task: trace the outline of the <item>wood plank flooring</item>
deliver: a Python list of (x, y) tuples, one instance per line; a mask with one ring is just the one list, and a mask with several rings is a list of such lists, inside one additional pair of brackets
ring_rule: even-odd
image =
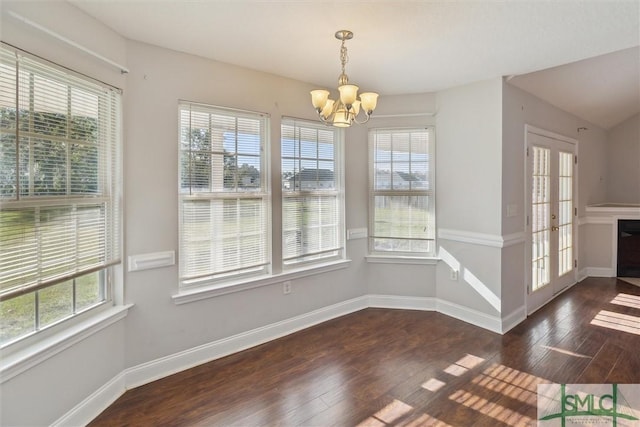
[(128, 391), (92, 422), (91, 426), (444, 426), (518, 426), (535, 425), (537, 383), (640, 383), (640, 288), (615, 279), (588, 278), (564, 293), (508, 333), (502, 336), (434, 312), (380, 309), (368, 309), (344, 316), (274, 341), (188, 370)]

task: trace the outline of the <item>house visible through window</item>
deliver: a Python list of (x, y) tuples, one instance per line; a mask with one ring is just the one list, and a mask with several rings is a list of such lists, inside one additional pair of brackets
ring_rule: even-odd
[(119, 160), (121, 97), (120, 91), (3, 46), (1, 50), (0, 71), (0, 344), (8, 344), (110, 301), (109, 267), (119, 262), (120, 255)]
[(370, 253), (374, 254), (398, 256), (431, 256), (435, 254), (435, 205), (434, 188), (433, 133), (431, 129), (372, 129), (369, 136), (370, 156), (370, 220), (369, 233)]
[(267, 117), (263, 115), (184, 102), (180, 104), (180, 176), (179, 180), (180, 212), (180, 279), (183, 286), (196, 285), (224, 279), (232, 279), (268, 273), (270, 266), (270, 210), (267, 167), (264, 154), (267, 147)]
[(344, 225), (341, 134), (338, 129), (311, 122), (289, 119), (284, 119), (281, 126), (282, 190), (282, 242), (284, 268), (305, 264), (321, 262), (342, 258), (344, 250)]

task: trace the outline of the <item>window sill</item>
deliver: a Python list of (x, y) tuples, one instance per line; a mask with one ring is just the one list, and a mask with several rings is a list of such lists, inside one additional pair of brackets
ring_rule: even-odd
[(368, 255), (366, 259), (368, 263), (398, 264), (430, 265), (436, 265), (440, 259), (435, 257), (420, 257), (398, 256), (369, 255)]
[(172, 296), (173, 301), (177, 305), (183, 304), (228, 294), (279, 283), (286, 281), (328, 272), (349, 267), (351, 260), (339, 260), (336, 261), (288, 271), (275, 275), (262, 276), (249, 278), (244, 280), (227, 283), (182, 290), (177, 294)]
[(3, 354), (0, 364), (0, 383), (3, 383), (33, 367), (114, 323), (124, 318), (133, 304), (112, 307), (97, 314), (60, 332), (43, 339), (12, 354), (7, 355)]

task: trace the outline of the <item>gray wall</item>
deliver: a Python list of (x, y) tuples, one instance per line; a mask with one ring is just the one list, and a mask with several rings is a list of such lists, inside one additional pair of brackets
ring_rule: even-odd
[[(347, 171), (358, 168), (358, 177), (363, 180), (354, 181), (354, 176), (347, 176), (347, 190), (350, 200), (357, 198), (363, 202), (359, 206), (364, 208), (363, 212), (353, 211), (347, 203), (347, 221), (354, 227), (367, 227), (368, 216), (368, 135), (367, 131), (371, 128), (398, 127), (422, 127), (435, 125), (436, 99), (436, 94), (430, 93), (384, 97), (384, 102), (380, 102), (374, 116), (366, 126), (350, 128), (351, 135), (359, 135), (354, 139), (353, 144), (358, 144), (358, 151), (355, 158), (360, 158), (360, 162), (350, 162)], [(436, 266), (420, 264), (396, 264), (376, 263), (371, 260), (367, 263), (365, 279), (368, 293), (379, 295), (391, 295), (415, 297), (436, 297)], [(348, 220), (356, 214), (359, 222)], [(366, 249), (366, 240), (360, 240)], [(436, 135), (436, 151), (438, 145)], [(438, 153), (435, 157), (438, 163)], [(348, 149), (353, 147), (351, 142)], [(396, 279), (403, 276), (403, 280)]]
[[(439, 229), (451, 230), (453, 234), (463, 236), (477, 234), (491, 238), (501, 238), (501, 201), (502, 105), (502, 84), (500, 78), (488, 80), (446, 90), (437, 94), (437, 157), (436, 180), (438, 192), (437, 201), (437, 225)], [(455, 304), (493, 316), (498, 316), (502, 308), (493, 306), (486, 300), (489, 293), (500, 299), (501, 293), (501, 249), (481, 244), (462, 242), (440, 236), (438, 243), (440, 251), (447, 251), (460, 265), (460, 275), (457, 281), (449, 280), (449, 269), (453, 267), (441, 262), (438, 266), (437, 285), (437, 296)], [(464, 277), (467, 271), (479, 280), (483, 292), (475, 288)]]
[[(177, 267), (126, 273), (116, 286), (116, 300), (134, 304), (127, 317), (36, 365), (3, 384), (0, 425), (44, 425), (52, 423), (122, 372), (167, 356), (367, 294), (434, 298), (492, 319), (506, 316), (524, 306), (524, 263), (522, 243), (504, 248), (461, 241), (452, 237), (439, 239), (439, 245), (461, 264), (461, 278), (450, 281), (448, 264), (441, 262), (435, 265), (398, 265), (366, 262), (366, 238), (347, 241), (347, 254), (352, 261), (348, 268), (294, 280), (292, 294), (284, 296), (280, 283), (176, 306), (171, 297), (179, 292)], [(273, 183), (278, 183), (280, 124), (282, 115), (314, 119), (308, 96), (309, 84), (126, 40), (65, 2), (29, 3), (4, 1), (1, 8), (16, 11), (128, 67), (132, 71), (125, 76), (95, 60), (47, 37), (2, 14), (2, 40), (124, 89), (124, 256), (177, 249), (178, 204), (177, 183), (178, 153), (178, 103), (180, 99), (264, 112), (271, 115)], [(378, 114), (389, 117), (372, 120), (368, 127), (436, 125), (437, 227), (461, 236), (479, 236), (488, 241), (523, 232), (524, 186), (524, 123), (528, 123), (580, 139), (580, 205), (607, 201), (605, 132), (506, 84), (498, 78), (432, 94), (381, 97)], [(365, 228), (368, 222), (367, 126), (349, 128), (346, 133), (346, 228)], [(507, 203), (519, 205), (521, 216), (506, 218), (504, 214)], [(581, 260), (590, 246), (581, 229)], [(483, 292), (498, 298), (498, 308), (489, 303)], [(279, 203), (279, 185), (273, 185), (273, 203)], [(576, 134), (577, 127), (587, 125), (589, 133)], [(436, 118), (419, 114), (437, 111)]]
[[(2, 20), (3, 40), (48, 59), (124, 88), (124, 256), (177, 249), (178, 205), (177, 187), (178, 149), (178, 100), (187, 100), (268, 113), (271, 118), (271, 160), (276, 184), (279, 167), (280, 118), (286, 116), (315, 119), (309, 96), (312, 85), (123, 39), (67, 3), (4, 3)], [(366, 239), (347, 241), (347, 254), (352, 261), (348, 268), (293, 280), (293, 293), (285, 297), (280, 283), (176, 306), (171, 297), (179, 291), (177, 266), (125, 274), (117, 287), (117, 301), (135, 304), (125, 319), (39, 363), (34, 367), (2, 384), (1, 425), (46, 425), (56, 420), (127, 369), (218, 340), (370, 293), (368, 279), (372, 277), (371, 288), (376, 292), (419, 296), (429, 294), (435, 289), (433, 266), (411, 266), (386, 270), (386, 275), (367, 275)], [(358, 228), (367, 226), (367, 128), (356, 128), (346, 131), (346, 228)], [(50, 38), (6, 15), (7, 10), (13, 10), (128, 67), (131, 72), (125, 76), (94, 59)], [(433, 95), (417, 95), (390, 101), (381, 111), (391, 115), (430, 111)], [(408, 125), (407, 119), (385, 119), (384, 126)], [(273, 185), (273, 204), (279, 204), (279, 188)]]
[[(178, 244), (177, 149), (178, 127), (177, 100), (181, 99), (268, 113), (271, 118), (271, 145), (272, 175), (279, 177), (280, 118), (286, 116), (315, 119), (309, 96), (311, 85), (134, 42), (128, 42), (129, 87), (124, 104), (125, 118), (126, 246), (129, 254), (176, 249)], [(177, 306), (169, 297), (178, 292), (177, 266), (157, 271), (145, 271), (125, 274), (127, 289), (125, 301), (136, 304), (127, 319), (126, 366), (133, 366), (238, 333), (283, 320), (371, 292), (410, 295), (424, 295), (426, 286), (435, 287), (422, 272), (430, 267), (416, 266), (395, 269), (392, 275), (366, 274), (366, 239), (348, 241), (347, 252), (352, 262), (348, 269), (293, 281), (293, 292), (285, 297), (279, 284)], [(345, 143), (346, 189), (346, 228), (367, 227), (367, 128), (357, 126), (347, 130)], [(405, 114), (430, 108), (431, 95), (407, 96), (404, 104), (382, 96), (380, 114)], [(372, 126), (408, 124), (404, 118), (373, 122)], [(274, 184), (272, 203), (279, 207), (279, 190)]]
[(636, 114), (608, 131), (607, 146), (607, 201), (613, 203), (640, 203), (640, 114)]
[[(0, 385), (0, 425), (25, 425), (38, 426), (50, 424), (122, 372), (125, 367), (125, 322), (121, 320), (80, 341), (70, 348), (58, 353)], [(71, 39), (78, 40), (90, 49), (97, 51), (121, 64), (126, 64), (126, 40), (66, 2), (47, 2), (41, 3), (1, 1), (2, 16), (0, 24), (2, 41), (48, 59), (126, 90), (127, 80), (120, 72), (85, 54), (51, 38), (7, 15), (10, 10), (39, 23)], [(116, 286), (119, 290), (115, 298), (122, 300), (121, 281)], [(35, 350), (43, 351), (42, 347), (36, 346)]]
[[(503, 151), (502, 202), (505, 213), (507, 204), (517, 204), (520, 215), (505, 219), (502, 233), (507, 234), (525, 230), (525, 144), (525, 124), (527, 124), (578, 140), (578, 187), (577, 204), (579, 217), (584, 216), (584, 209), (586, 205), (607, 201), (606, 182), (606, 162), (607, 144), (605, 131), (594, 125), (559, 109), (536, 97), (512, 85), (505, 83), (503, 87)], [(528, 268), (524, 245), (509, 247), (503, 256), (513, 261), (503, 263), (503, 307), (520, 307), (524, 302), (526, 291), (523, 279), (525, 275), (524, 268)], [(578, 270), (591, 266), (586, 263), (605, 255), (590, 253), (601, 249), (595, 243), (599, 237), (590, 233), (590, 228), (585, 224), (578, 227)], [(578, 127), (586, 127), (590, 130), (578, 132)]]

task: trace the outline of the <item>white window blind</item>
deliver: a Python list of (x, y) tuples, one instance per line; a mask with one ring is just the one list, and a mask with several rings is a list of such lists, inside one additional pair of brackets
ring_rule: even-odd
[(184, 102), (179, 105), (180, 115), (180, 275), (182, 285), (191, 285), (205, 281), (267, 272), (270, 264), (269, 240), (269, 205), (268, 176), (265, 157), (267, 126), (267, 117), (261, 114), (238, 111)]
[(316, 123), (284, 118), (281, 127), (282, 189), (282, 231), (283, 261), (285, 267), (298, 265), (302, 263), (325, 261), (342, 257), (344, 244), (343, 207), (343, 193), (340, 134), (339, 130)]
[(6, 300), (105, 268), (120, 261), (120, 236), (118, 188), (120, 174), (118, 156), (120, 133), (120, 91), (4, 47), (1, 51), (0, 72), (0, 299)]
[(433, 133), (431, 129), (372, 129), (369, 134), (370, 144), (370, 226), (369, 237), (371, 253), (394, 255), (426, 256), (435, 254), (435, 214), (433, 144)]

